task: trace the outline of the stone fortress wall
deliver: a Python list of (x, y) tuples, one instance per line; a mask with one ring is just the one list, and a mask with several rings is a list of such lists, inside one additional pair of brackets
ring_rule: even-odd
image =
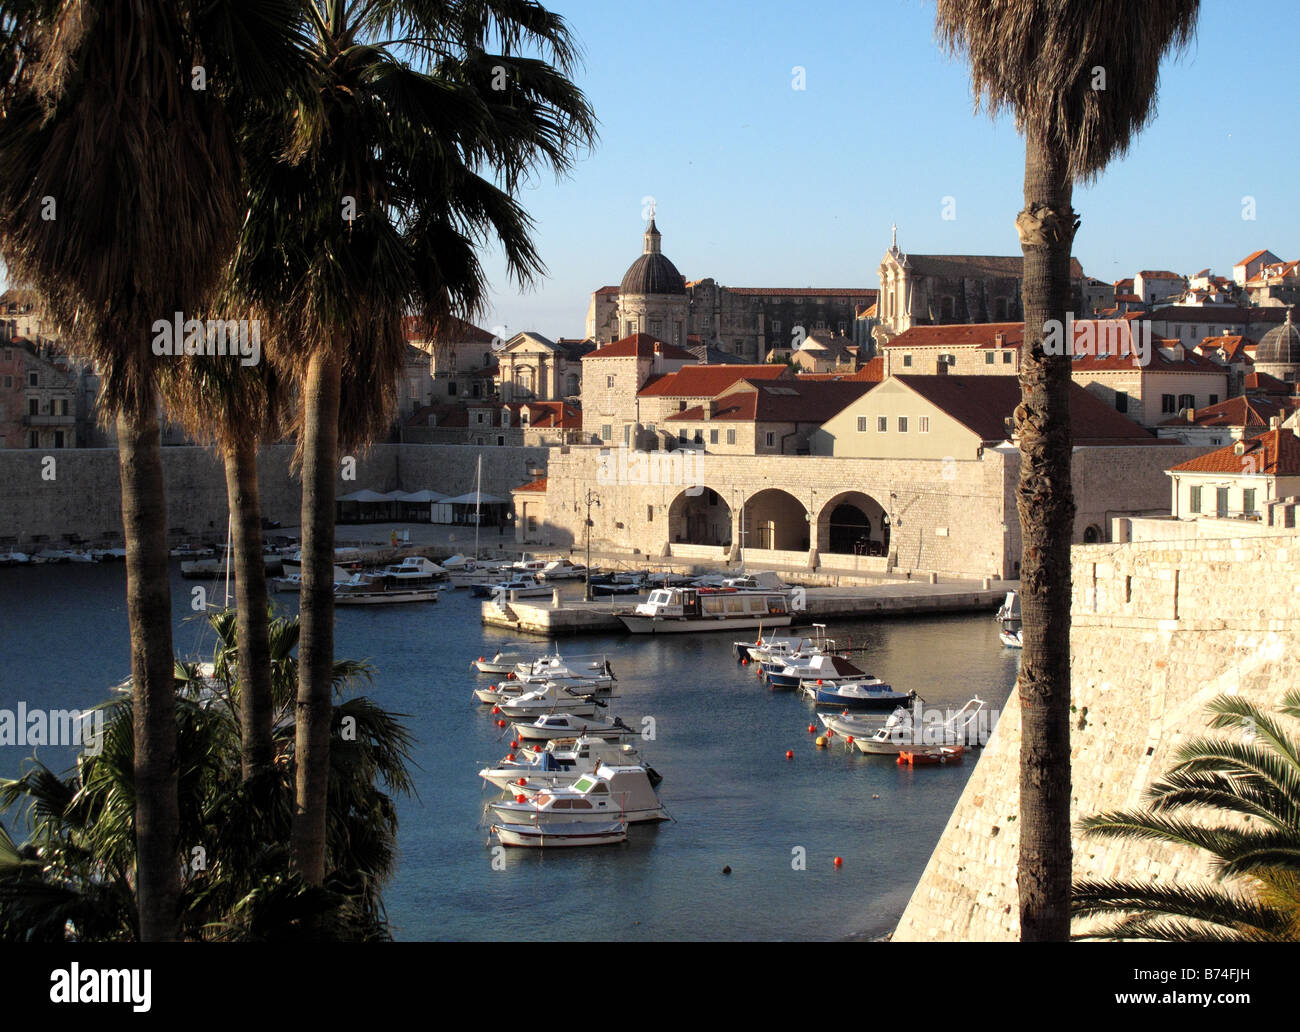
[[(118, 450), (117, 449), (0, 450), (0, 538), (14, 538), (18, 551), (31, 544), (33, 535), (45, 535), (53, 545), (70, 533), (92, 542), (114, 532), (121, 541), (122, 526)], [(339, 495), (363, 489), (378, 491), (433, 489), (453, 496), (474, 490), (478, 457), (483, 456), (482, 491), (507, 498), (511, 489), (534, 478), (533, 470), (545, 470), (548, 449), (511, 447), (477, 449), (456, 445), (382, 445), (355, 454), (355, 479), (342, 479), (342, 464), (336, 488)], [(167, 498), (167, 527), (176, 535), (224, 537), (227, 517), (226, 491), (223, 467), (212, 450), (196, 447), (167, 447), (162, 450)], [(279, 445), (264, 448), (259, 457), (259, 482), (264, 517), (294, 528), (300, 523), (301, 478), (292, 468), (293, 446)]]
[[(1072, 708), (1073, 817), (1141, 806), (1147, 785), (1166, 769), (1182, 740), (1210, 732), (1204, 705), (1220, 693), (1239, 693), (1269, 710), (1300, 681), (1300, 534), (1269, 537), (1079, 546), (1073, 549)], [(954, 811), (894, 934), (895, 941), (986, 941), (1018, 939), (1017, 852), (1019, 707), (1014, 692)], [(1208, 872), (1202, 855), (1193, 849), (1159, 844), (1076, 838), (1073, 845), (1075, 878), (1149, 878), (1168, 885), (1204, 881)]]

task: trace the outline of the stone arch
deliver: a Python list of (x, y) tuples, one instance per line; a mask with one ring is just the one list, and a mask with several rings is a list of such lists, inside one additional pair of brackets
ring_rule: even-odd
[(851, 490), (835, 495), (821, 506), (818, 516), (818, 549), (824, 554), (849, 554), (888, 555), (891, 524), (885, 506), (866, 492)]
[(729, 546), (732, 539), (732, 510), (721, 493), (707, 487), (692, 487), (684, 490), (678, 494), (669, 507), (669, 543), (684, 543), (717, 546)]
[(758, 491), (747, 499), (743, 508), (743, 546), (747, 549), (771, 549), (789, 551), (807, 551), (809, 546), (809, 527), (807, 509), (795, 496), (781, 489), (771, 488)]
[(1101, 527), (1096, 524), (1090, 524), (1085, 529), (1083, 535), (1083, 543), (1088, 544), (1098, 544), (1104, 542), (1104, 536)]

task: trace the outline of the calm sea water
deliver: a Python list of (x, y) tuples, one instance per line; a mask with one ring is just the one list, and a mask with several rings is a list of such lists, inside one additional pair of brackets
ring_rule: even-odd
[[(730, 643), (745, 632), (651, 637), (617, 635), (561, 640), (564, 656), (605, 654), (619, 679), (611, 709), (633, 727), (653, 716), (656, 739), (637, 743), (643, 756), (665, 777), (659, 792), (676, 822), (632, 827), (628, 845), (564, 851), (506, 850), (504, 870), (494, 870), (482, 806), (494, 793), (475, 774), (502, 757), (509, 745), (470, 689), (493, 680), (470, 671), (470, 662), (512, 636), (480, 626), (479, 599), (446, 590), (438, 604), (338, 611), (336, 645), (339, 657), (371, 659), (379, 672), (367, 695), (405, 718), (414, 735), (418, 797), (399, 800), (401, 867), (385, 898), (396, 937), (407, 940), (496, 940), (531, 934), (547, 940), (622, 939), (833, 939), (884, 934), (895, 924), (975, 763), (970, 753), (963, 764), (914, 770), (838, 747), (818, 751), (807, 729), (815, 709), (790, 693), (769, 693), (750, 668), (735, 663)], [(0, 569), (0, 706), (90, 707), (130, 673), (123, 565)], [(994, 620), (980, 614), (832, 624), (831, 636), (867, 647), (854, 661), (902, 690), (916, 689), (930, 705), (957, 708), (975, 693), (999, 710), (1014, 684), (1016, 655), (1000, 647)], [(177, 652), (189, 658), (211, 658), (214, 634), (189, 608), (195, 582), (181, 580), (177, 563), (173, 579)], [(31, 748), (0, 747), (0, 776), (15, 777)], [(70, 764), (72, 750), (46, 748), (40, 756), (58, 771)], [(794, 870), (795, 846), (806, 852), (806, 870)], [(296, 598), (278, 594), (277, 603), (293, 609)], [(10, 813), (5, 823), (21, 839)]]

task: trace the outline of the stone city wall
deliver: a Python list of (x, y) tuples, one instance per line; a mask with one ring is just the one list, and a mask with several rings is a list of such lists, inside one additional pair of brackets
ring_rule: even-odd
[[(120, 543), (122, 532), (119, 468), (117, 449), (78, 449), (42, 450), (0, 449), (0, 539), (12, 539), (20, 551), (37, 535), (56, 545), (68, 534), (93, 542), (114, 536)], [(339, 495), (362, 489), (379, 491), (432, 489), (452, 496), (474, 490), (478, 456), (483, 456), (482, 491), (508, 498), (510, 489), (535, 478), (534, 470), (546, 471), (547, 448), (491, 448), (404, 444), (378, 445), (356, 455), (355, 479), (339, 479), (335, 486)], [(167, 499), (167, 523), (173, 537), (198, 536), (224, 538), (227, 514), (224, 470), (213, 451), (196, 447), (166, 447), (162, 451)], [(291, 468), (293, 446), (281, 445), (263, 448), (259, 460), (259, 480), (263, 515), (288, 527), (298, 526), (301, 506), (301, 479)]]
[[(1273, 711), (1285, 692), (1300, 683), (1300, 535), (1282, 537), (1084, 546), (1073, 548), (1072, 663), (1072, 818), (1105, 811), (1141, 807), (1148, 784), (1171, 764), (1179, 745), (1189, 737), (1210, 733), (1204, 706), (1220, 693), (1237, 693)], [(954, 811), (894, 934), (895, 940), (1013, 940), (1019, 936), (1017, 895), (1019, 707), (1014, 692)], [(1081, 837), (1075, 833), (1074, 877), (1149, 879), (1168, 886), (1203, 881), (1209, 872), (1203, 856), (1192, 848)]]

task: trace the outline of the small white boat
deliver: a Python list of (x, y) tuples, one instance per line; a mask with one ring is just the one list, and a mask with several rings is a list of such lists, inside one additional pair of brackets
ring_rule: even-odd
[(567, 559), (562, 559), (549, 562), (536, 572), (536, 577), (543, 581), (557, 581), (583, 579), (588, 571), (584, 564), (576, 564)]
[(512, 649), (505, 645), (501, 645), (491, 657), (481, 656), (470, 664), (480, 673), (493, 674), (508, 674), (514, 672), (520, 664), (530, 664), (538, 658), (536, 650), (528, 650)]
[(188, 542), (169, 550), (170, 558), (193, 559), (205, 559), (214, 557), (216, 553), (214, 548), (193, 544)]
[(504, 700), (498, 703), (501, 714), (507, 720), (520, 720), (544, 714), (565, 713), (592, 717), (598, 708), (603, 708), (606, 704), (595, 699), (591, 693), (582, 694), (577, 690), (553, 683), (549, 683), (539, 689), (523, 693), (517, 697)]
[(620, 718), (614, 717), (608, 720), (561, 713), (542, 716), (531, 723), (516, 722), (512, 725), (516, 738), (521, 741), (541, 741), (592, 734), (603, 736), (616, 734), (630, 738), (639, 732), (624, 724)]
[(506, 823), (494, 824), (491, 829), (502, 846), (538, 848), (570, 848), (617, 844), (627, 840), (627, 825), (623, 820), (605, 823), (579, 822), (566, 823), (518, 824)]
[(911, 712), (901, 707), (894, 712), (882, 727), (870, 736), (856, 737), (853, 744), (862, 752), (869, 755), (897, 755), (903, 752), (918, 752), (928, 748), (951, 747), (965, 744), (967, 730), (985, 704), (976, 696), (949, 718), (940, 722), (924, 720), (919, 705)]
[(584, 775), (569, 785), (538, 793), (534, 796), (495, 802), (488, 804), (502, 822), (543, 824), (578, 822), (609, 822), (616, 819), (629, 823), (668, 820), (668, 815), (656, 794), (645, 769), (639, 766), (613, 766), (602, 763), (593, 774)]
[(705, 593), (696, 588), (665, 588), (652, 591), (647, 601), (636, 606), (632, 612), (616, 614), (631, 633), (685, 633), (720, 630), (737, 627), (788, 626), (792, 620), (786, 595), (761, 592), (731, 592)]
[(436, 587), (406, 588), (395, 588), (389, 589), (373, 585), (355, 578), (345, 583), (334, 583), (334, 602), (336, 606), (363, 605), (381, 605), (428, 602), (437, 602), (439, 593)]
[(433, 561), (421, 556), (406, 556), (399, 564), (391, 565), (365, 575), (372, 582), (391, 587), (406, 587), (431, 585), (438, 580), (445, 580), (448, 572)]
[(1022, 627), (1011, 630), (1004, 627), (999, 633), (1000, 640), (1005, 647), (1023, 649)]
[(594, 773), (601, 763), (620, 766), (645, 766), (652, 783), (657, 784), (660, 777), (644, 763), (634, 746), (626, 742), (605, 740), (595, 736), (582, 736), (574, 742), (563, 743), (552, 742), (533, 760), (511, 752), (494, 767), (481, 769), (478, 776), (498, 788), (516, 793), (530, 793), (575, 781), (584, 774)]

